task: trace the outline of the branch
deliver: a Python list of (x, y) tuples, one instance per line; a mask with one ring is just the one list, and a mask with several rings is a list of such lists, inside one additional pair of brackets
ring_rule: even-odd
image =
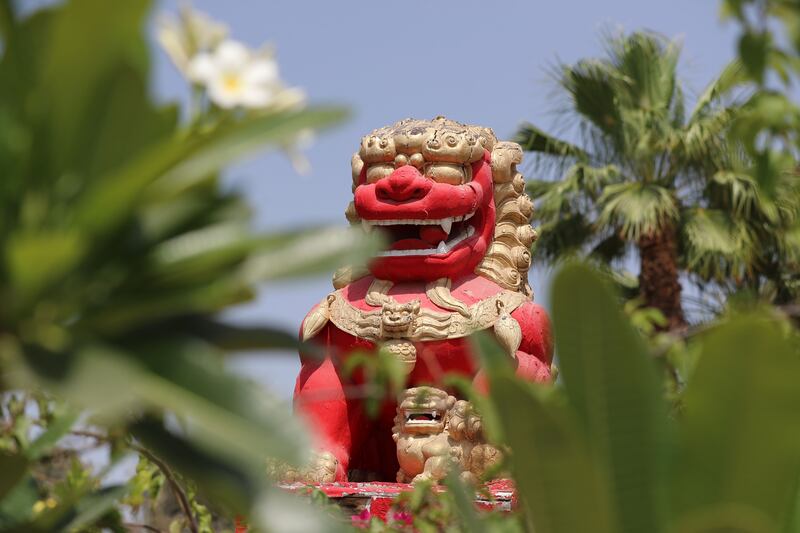
[[(145, 448), (132, 442), (128, 442), (128, 446), (145, 457), (159, 468), (164, 475), (175, 495), (181, 508), (189, 523), (189, 528), (192, 533), (198, 533), (198, 527), (194, 516), (192, 512), (188, 497), (178, 482), (176, 477), (167, 464)], [(73, 435), (92, 438), (99, 440), (108, 440), (108, 436), (103, 434), (84, 430), (76, 430), (69, 432)], [(152, 531), (159, 531), (153, 527)], [(139, 526), (149, 528), (151, 526)]]
[(188, 498), (168, 465), (144, 447), (132, 443), (128, 443), (130, 447), (139, 453), (143, 455), (160, 469), (169, 483), (181, 507), (189, 522), (189, 528), (192, 533), (198, 533), (198, 527), (190, 506)]

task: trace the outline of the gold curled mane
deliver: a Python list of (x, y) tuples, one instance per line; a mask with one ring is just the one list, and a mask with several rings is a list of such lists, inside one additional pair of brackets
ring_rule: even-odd
[[(525, 192), (524, 179), (517, 166), (522, 160), (522, 149), (518, 144), (511, 142), (498, 142), (491, 129), (472, 125), (466, 125), (440, 116), (432, 120), (404, 119), (392, 125), (377, 129), (362, 138), (360, 150), (351, 159), (353, 186), (355, 191), (364, 164), (378, 172), (388, 173), (396, 166), (404, 164), (415, 154), (421, 154), (425, 161), (467, 165), (481, 159), (484, 148), (491, 153), (491, 166), (496, 217), (494, 236), (483, 259), (476, 268), (476, 273), (493, 281), (504, 288), (532, 296), (532, 290), (528, 282), (528, 273), (531, 263), (530, 247), (538, 235), (530, 224), (534, 204)], [(339, 288), (368, 274), (364, 268), (345, 267), (334, 274), (334, 287)], [(361, 224), (352, 201), (344, 213), (352, 225)]]

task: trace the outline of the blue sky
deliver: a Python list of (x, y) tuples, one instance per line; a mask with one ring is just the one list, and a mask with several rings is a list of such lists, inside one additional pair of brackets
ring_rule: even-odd
[[(196, 0), (192, 5), (229, 25), (232, 37), (255, 47), (269, 41), (276, 47), (283, 77), (292, 85), (303, 87), (313, 103), (336, 103), (348, 106), (353, 113), (349, 122), (319, 136), (307, 151), (313, 170), (309, 176), (297, 176), (285, 157), (276, 153), (259, 156), (228, 170), (228, 184), (244, 192), (254, 209), (259, 231), (316, 223), (345, 224), (343, 211), (350, 199), (350, 157), (357, 148), (361, 136), (378, 127), (406, 117), (429, 118), (442, 114), (457, 120), (492, 127), (499, 138), (508, 138), (523, 120), (548, 128), (558, 127), (552, 83), (548, 82), (547, 70), (558, 61), (567, 62), (602, 54), (601, 35), (610, 31), (648, 29), (682, 40), (684, 51), (681, 69), (689, 95), (697, 94), (735, 54), (736, 27), (719, 22), (717, 0), (622, 0), (498, 1), (450, 0), (400, 2), (295, 0), (289, 2)], [(232, 320), (280, 325), (296, 332), (305, 313), (330, 290), (330, 275), (315, 279), (264, 285), (257, 300), (230, 313)], [(234, 367), (259, 381), (287, 399), (290, 395), (299, 365), (294, 354), (263, 354), (245, 354), (234, 361)], [(156, 55), (156, 92), (165, 99), (187, 99), (187, 85), (160, 50)], [(535, 268), (532, 279), (537, 299), (545, 304), (549, 273)], [(158, 11), (176, 11), (176, 1), (160, 1)]]

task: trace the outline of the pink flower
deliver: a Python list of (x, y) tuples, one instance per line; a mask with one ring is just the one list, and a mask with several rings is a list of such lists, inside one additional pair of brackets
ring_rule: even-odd
[(365, 529), (369, 527), (369, 522), (371, 518), (371, 514), (369, 508), (365, 508), (357, 515), (351, 516), (351, 525), (356, 528), (361, 529)]
[(390, 517), (390, 521), (402, 523), (406, 525), (413, 525), (413, 516), (410, 512), (402, 510), (404, 511), (395, 511), (391, 513)]

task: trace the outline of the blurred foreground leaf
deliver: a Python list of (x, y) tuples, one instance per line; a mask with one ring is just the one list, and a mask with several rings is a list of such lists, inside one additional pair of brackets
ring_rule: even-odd
[(681, 426), (679, 455), (675, 458), (674, 509), (691, 522), (715, 509), (734, 508), (757, 517), (770, 531), (787, 518), (797, 494), (797, 480), (800, 473), (800, 426), (797, 421), (800, 410), (800, 360), (776, 324), (752, 315), (735, 319), (711, 333), (703, 344), (701, 356), (685, 395), (685, 411)]
[(633, 533), (644, 531), (658, 532), (664, 522), (664, 501), (663, 496), (665, 450), (664, 443), (666, 419), (658, 377), (643, 342), (624, 316), (612, 292), (595, 272), (585, 266), (567, 265), (558, 273), (553, 285), (553, 317), (561, 371), (570, 405), (575, 409), (593, 457), (608, 478), (613, 508), (617, 511), (618, 530)]

